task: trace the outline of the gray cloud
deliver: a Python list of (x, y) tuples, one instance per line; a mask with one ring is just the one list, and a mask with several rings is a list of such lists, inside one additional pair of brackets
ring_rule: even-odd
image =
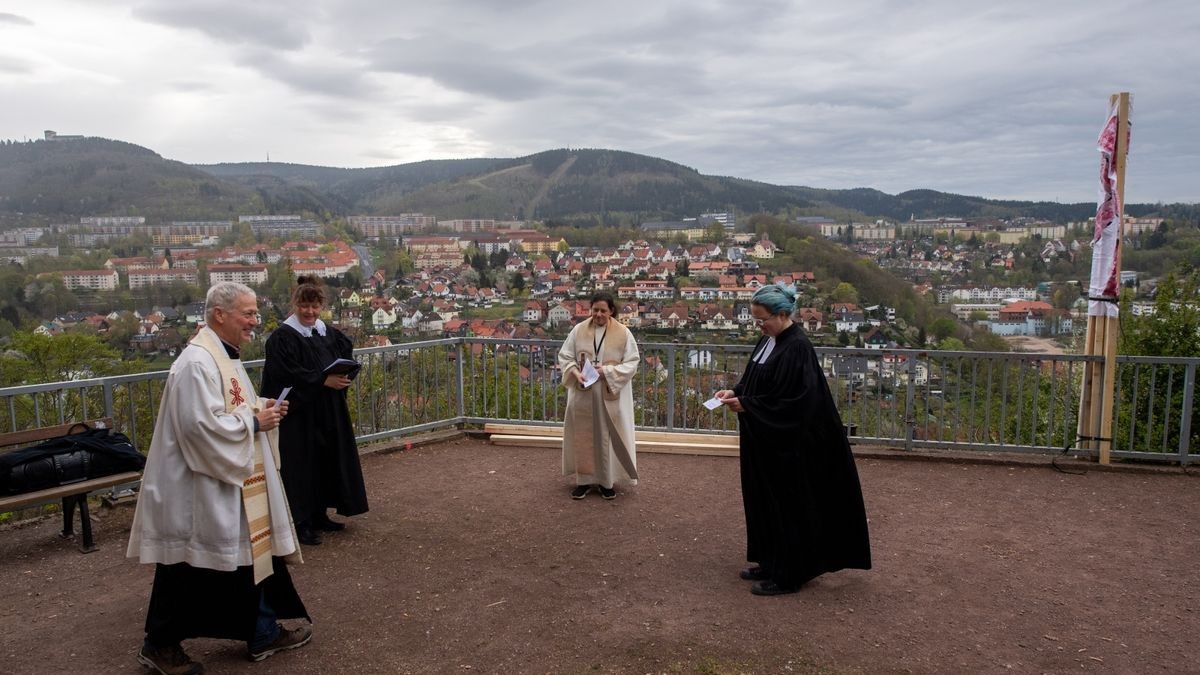
[(284, 83), (300, 91), (330, 97), (346, 98), (369, 97), (375, 94), (375, 90), (364, 79), (358, 69), (352, 66), (332, 64), (327, 60), (298, 57), (288, 53), (278, 53), (259, 48), (248, 48), (240, 51), (234, 59), (237, 64), (257, 71), (270, 78)]
[(428, 78), (449, 89), (506, 101), (513, 101), (534, 98), (549, 88), (551, 82), (539, 75), (521, 54), (495, 49), (486, 44), (474, 44), (453, 38), (432, 36), (413, 39), (405, 38), (393, 38), (382, 41), (365, 50), (364, 55), (373, 69)]
[(23, 16), (15, 14), (3, 12), (0, 12), (0, 24), (9, 24), (25, 26), (31, 26), (35, 25), (33, 21)]
[(34, 72), (33, 65), (29, 62), (22, 59), (0, 55), (0, 73), (6, 73), (16, 75), (21, 75)]
[(190, 4), (181, 0), (156, 0), (141, 4), (132, 10), (133, 17), (152, 23), (174, 28), (198, 31), (217, 41), (237, 45), (250, 45), (287, 50), (298, 49), (309, 43), (311, 36), (304, 19), (305, 7), (303, 3), (275, 5), (265, 3), (228, 0)]

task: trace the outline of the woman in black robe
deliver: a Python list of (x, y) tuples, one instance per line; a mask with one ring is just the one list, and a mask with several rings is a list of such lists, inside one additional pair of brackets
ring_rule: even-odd
[(848, 568), (871, 569), (870, 548), (864, 503), (856, 469), (839, 413), (814, 349), (798, 324), (793, 322), (794, 289), (769, 284), (757, 290), (752, 300), (752, 312), (763, 333), (737, 386), (715, 394), (739, 416), (741, 478), (747, 530), (747, 560), (758, 564), (741, 571), (740, 578), (755, 581), (750, 591), (757, 595), (775, 595), (796, 592), (804, 583), (824, 573)]
[(282, 476), (300, 541), (307, 545), (321, 544), (319, 531), (340, 531), (345, 525), (329, 518), (326, 509), (334, 507), (339, 515), (352, 516), (366, 512), (368, 508), (360, 462), (346, 399), (346, 389), (352, 381), (347, 375), (326, 375), (323, 370), (337, 358), (353, 359), (353, 344), (344, 334), (318, 319), (326, 301), (325, 290), (318, 277), (301, 277), (292, 297), (293, 312), (266, 341), (262, 393), (277, 398), (285, 387), (293, 387), (288, 395), (290, 420), (279, 427)]

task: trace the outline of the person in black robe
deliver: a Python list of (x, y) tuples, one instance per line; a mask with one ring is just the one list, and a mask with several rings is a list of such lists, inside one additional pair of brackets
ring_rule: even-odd
[(292, 297), (293, 312), (266, 341), (262, 388), (263, 394), (278, 397), (285, 387), (293, 387), (286, 399), (290, 404), (290, 413), (280, 428), (281, 471), (300, 541), (307, 545), (321, 544), (319, 532), (341, 531), (345, 525), (330, 518), (326, 509), (331, 508), (344, 517), (366, 513), (368, 506), (360, 462), (346, 398), (346, 389), (352, 381), (347, 375), (325, 375), (324, 369), (338, 358), (353, 359), (353, 344), (344, 334), (319, 319), (326, 302), (325, 288), (317, 277), (301, 277)]
[(752, 300), (752, 312), (763, 333), (736, 387), (715, 394), (739, 416), (741, 482), (747, 529), (747, 560), (758, 564), (741, 571), (740, 578), (755, 581), (750, 591), (757, 595), (775, 595), (796, 592), (803, 584), (821, 574), (848, 568), (871, 569), (867, 519), (857, 471), (838, 410), (814, 349), (798, 324), (793, 323), (794, 289), (773, 284), (759, 288)]

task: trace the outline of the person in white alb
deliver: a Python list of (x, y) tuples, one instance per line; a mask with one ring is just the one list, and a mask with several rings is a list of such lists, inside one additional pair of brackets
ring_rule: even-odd
[[(245, 640), (253, 661), (308, 643), (312, 635), (311, 620), (294, 587), (285, 562), (299, 562), (299, 550), (280, 475), (275, 429), (287, 412), (287, 403), (258, 398), (239, 356), (240, 347), (251, 338), (258, 321), (256, 294), (243, 284), (222, 281), (208, 290), (205, 323), (173, 364), (165, 384), (133, 522), (127, 556), (156, 566), (139, 662), (161, 674), (203, 673), (203, 666), (189, 658), (180, 645), (183, 639), (206, 637)], [(276, 619), (302, 619), (309, 621), (289, 630)]]
[(608, 500), (616, 498), (615, 485), (619, 480), (633, 486), (638, 480), (634, 428), (633, 379), (638, 367), (640, 356), (637, 344), (629, 329), (614, 319), (615, 300), (609, 292), (597, 292), (591, 299), (591, 317), (574, 327), (560, 349), (558, 363), (568, 393), (564, 424), (562, 467), (563, 475), (575, 475), (576, 486), (571, 493), (572, 499), (583, 499), (593, 488)]

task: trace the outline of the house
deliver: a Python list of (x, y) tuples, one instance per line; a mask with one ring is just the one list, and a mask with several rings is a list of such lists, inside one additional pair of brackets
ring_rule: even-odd
[(778, 247), (764, 234), (760, 240), (751, 248), (746, 252), (752, 257), (762, 259), (769, 259), (774, 258)]
[(384, 329), (393, 325), (397, 320), (397, 316), (395, 312), (390, 309), (390, 307), (380, 306), (372, 313), (372, 325), (377, 330)]
[(634, 301), (632, 302), (626, 302), (620, 305), (617, 314), (617, 320), (629, 327), (637, 327), (641, 325), (640, 309), (638, 303)]
[(542, 300), (530, 300), (525, 303), (522, 313), (522, 320), (531, 323), (540, 323), (545, 320), (548, 307), (547, 303)]
[(687, 326), (690, 320), (688, 306), (685, 304), (678, 304), (673, 306), (664, 308), (660, 315), (659, 326), (665, 328), (678, 328)]
[(565, 301), (547, 310), (546, 315), (546, 322), (552, 326), (557, 326), (569, 323), (571, 322), (573, 310), (573, 303), (569, 303)]
[(870, 349), (882, 350), (887, 347), (890, 342), (878, 327), (872, 327), (868, 332), (864, 334), (862, 339), (864, 347)]
[(731, 330), (738, 327), (733, 320), (733, 313), (732, 309), (727, 307), (723, 308), (714, 304), (703, 304), (698, 307), (698, 316), (701, 323), (701, 327), (706, 330)]
[(425, 314), (418, 309), (414, 309), (407, 312), (401, 312), (401, 327), (408, 329), (417, 329), (425, 317)]
[(205, 306), (204, 302), (194, 302), (185, 305), (182, 312), (184, 321), (189, 324), (195, 324), (204, 320), (204, 314)]
[(795, 316), (803, 329), (807, 332), (815, 332), (820, 330), (823, 325), (823, 313), (816, 309), (811, 307), (803, 307), (798, 309)]
[(867, 324), (865, 317), (861, 311), (845, 312), (837, 316), (835, 320), (835, 329), (839, 332), (856, 332), (861, 325)]
[(734, 321), (741, 326), (747, 325), (753, 322), (753, 317), (750, 303), (740, 302), (735, 305), (734, 312)]

